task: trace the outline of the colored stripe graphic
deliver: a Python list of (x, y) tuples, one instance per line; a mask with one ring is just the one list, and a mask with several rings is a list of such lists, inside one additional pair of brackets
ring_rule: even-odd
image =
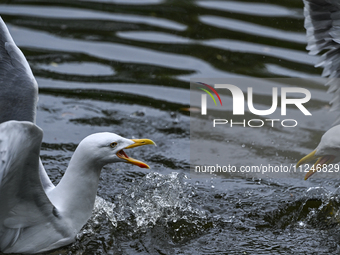
[(207, 90), (203, 88), (199, 88), (204, 91), (208, 94), (210, 95), (213, 100), (215, 104), (216, 105), (217, 105), (216, 101), (211, 93)]
[[(222, 107), (222, 102), (220, 97), (216, 90), (211, 86), (201, 82), (196, 82), (199, 84), (203, 85), (207, 87), (215, 93), (215, 94), (218, 98), (221, 105)], [(213, 99), (213, 97), (206, 89), (205, 92), (207, 92)], [(215, 100), (214, 98), (215, 106), (216, 104)]]

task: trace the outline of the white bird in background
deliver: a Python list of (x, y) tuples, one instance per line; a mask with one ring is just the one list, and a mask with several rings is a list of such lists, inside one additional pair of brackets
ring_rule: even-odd
[(112, 133), (99, 133), (91, 135), (82, 140), (73, 155), (64, 176), (56, 187), (51, 182), (47, 175), (39, 157), (43, 133), (41, 129), (34, 124), (38, 89), (36, 81), (25, 57), (13, 41), (5, 24), (0, 17), (0, 151), (0, 251), (7, 253), (35, 253), (51, 250), (74, 242), (77, 234), (90, 217), (94, 204), (101, 170), (103, 166), (110, 163), (121, 162), (133, 164), (143, 168), (150, 168), (147, 164), (129, 157), (123, 150), (143, 145), (156, 143), (148, 139), (127, 139)]
[[(340, 81), (339, 83), (340, 74), (340, 1), (336, 0), (304, 0), (305, 27), (307, 31), (307, 38), (308, 44), (307, 49), (310, 50), (310, 54), (314, 55), (326, 50), (326, 52), (322, 55), (320, 63), (316, 65), (324, 68), (322, 76), (329, 76), (329, 80), (326, 84), (329, 85), (329, 92), (333, 92), (333, 98), (331, 102), (332, 106), (332, 110), (340, 110)], [(326, 165), (332, 162), (336, 163), (340, 161), (340, 125), (338, 125), (333, 127), (323, 135), (319, 144), (315, 150), (303, 158), (297, 163), (297, 167), (303, 164), (316, 160), (316, 162), (306, 175), (305, 180), (309, 178), (313, 174), (324, 167)]]

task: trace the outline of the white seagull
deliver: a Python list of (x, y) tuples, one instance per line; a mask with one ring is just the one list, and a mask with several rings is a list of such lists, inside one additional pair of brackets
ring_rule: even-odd
[(74, 242), (77, 234), (90, 217), (94, 204), (101, 170), (103, 166), (110, 163), (121, 162), (133, 164), (143, 168), (150, 168), (147, 164), (130, 157), (122, 150), (148, 144), (155, 144), (151, 139), (127, 139), (112, 133), (97, 133), (89, 136), (80, 142), (71, 159), (68, 167), (63, 177), (56, 187), (52, 184), (39, 158), (40, 150), (43, 134), (42, 130), (34, 124), (38, 90), (38, 86), (27, 61), (21, 51), (15, 44), (4, 22), (0, 16), (0, 175), (0, 251), (6, 253), (36, 253), (51, 250)]
[[(328, 91), (333, 93), (333, 98), (331, 102), (332, 106), (332, 110), (340, 110), (340, 25), (340, 1), (336, 0), (304, 0), (305, 27), (307, 31), (307, 38), (308, 44), (307, 48), (310, 54), (315, 55), (321, 52), (325, 52), (321, 57), (320, 63), (315, 66), (320, 66), (324, 68), (322, 76), (329, 77), (327, 84), (329, 87)], [(336, 125), (327, 131), (323, 136), (319, 144), (315, 150), (303, 158), (297, 163), (297, 167), (303, 164), (316, 160), (316, 162), (306, 175), (305, 180), (328, 164), (333, 162), (336, 163), (340, 161), (340, 125)]]

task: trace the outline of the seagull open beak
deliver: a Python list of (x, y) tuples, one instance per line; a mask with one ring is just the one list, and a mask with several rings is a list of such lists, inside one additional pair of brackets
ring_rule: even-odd
[(315, 156), (316, 150), (314, 150), (314, 151), (304, 157), (297, 163), (296, 168), (297, 168), (301, 165), (312, 161), (316, 159), (317, 159), (316, 163), (311, 168), (305, 176), (304, 180), (305, 179), (306, 180), (320, 169), (321, 170), (324, 164), (325, 165), (330, 164), (335, 158), (335, 156), (331, 155), (319, 156)]
[[(128, 163), (136, 165), (142, 168), (150, 168), (147, 164), (143, 162), (130, 157), (122, 150), (120, 150), (116, 155), (120, 158), (126, 160), (126, 163)], [(148, 139), (131, 139), (134, 143), (124, 148), (124, 149), (128, 149), (140, 146), (151, 144), (156, 146), (156, 145), (152, 140)]]

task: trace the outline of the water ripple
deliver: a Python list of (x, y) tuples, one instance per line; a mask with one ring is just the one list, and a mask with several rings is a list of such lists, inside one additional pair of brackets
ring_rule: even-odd
[(196, 41), (187, 38), (178, 36), (176, 35), (166, 33), (147, 31), (126, 31), (122, 32), (118, 32), (116, 35), (119, 37), (126, 39), (143, 41), (155, 43), (179, 43), (186, 44), (193, 43)]
[(26, 16), (53, 19), (51, 18), (67, 19), (82, 20), (80, 19), (93, 20), (120, 21), (121, 22), (138, 23), (152, 25), (152, 26), (181, 31), (185, 30), (187, 26), (173, 21), (161, 18), (146, 16), (116, 13), (98, 12), (100, 11), (70, 8), (62, 7), (55, 8), (39, 6), (11, 5), (0, 5), (0, 14), (22, 15)]
[(280, 17), (292, 17), (297, 16), (302, 17), (301, 10), (296, 9), (292, 9), (286, 8), (282, 6), (269, 4), (259, 3), (250, 3), (231, 1), (198, 1), (197, 4), (202, 7), (209, 9), (221, 10), (231, 12), (253, 15), (253, 16)]
[(306, 44), (306, 38), (305, 34), (295, 32), (291, 32), (280, 30), (276, 28), (270, 28), (239, 20), (229, 19), (231, 18), (220, 17), (208, 15), (200, 15), (200, 21), (206, 24), (220, 28), (226, 29), (243, 33), (250, 34), (258, 36), (268, 37), (282, 40), (289, 41)]

